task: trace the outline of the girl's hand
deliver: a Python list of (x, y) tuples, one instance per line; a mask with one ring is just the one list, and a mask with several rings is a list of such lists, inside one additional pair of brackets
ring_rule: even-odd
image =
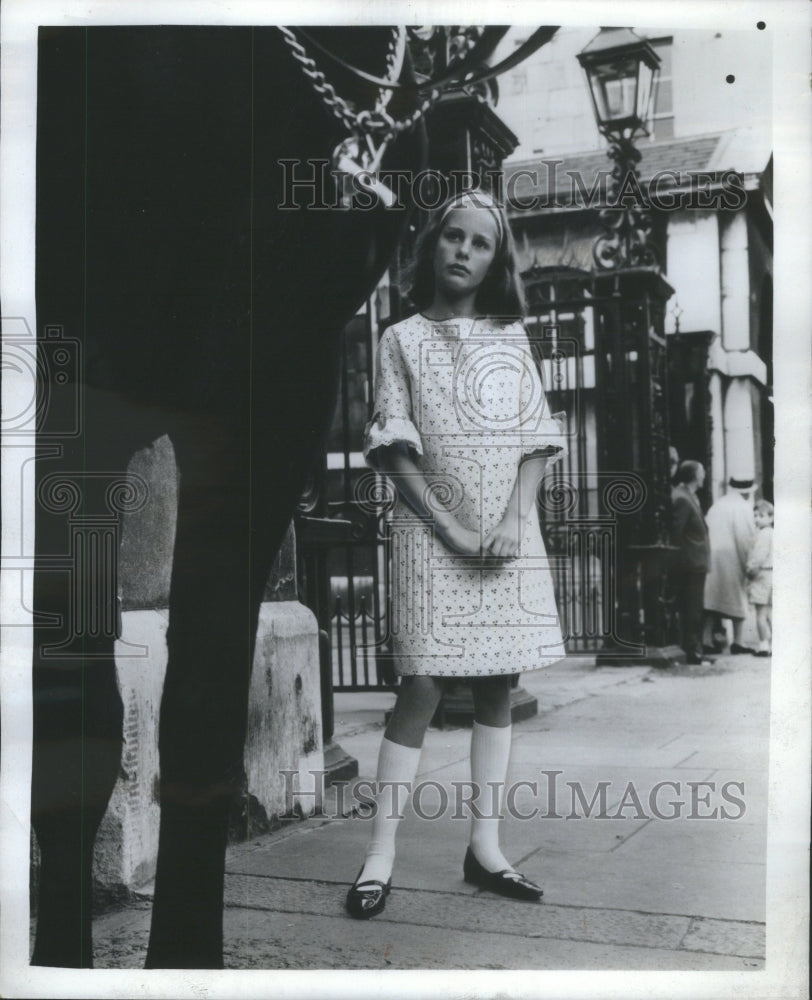
[(518, 557), (520, 549), (521, 524), (518, 517), (508, 514), (490, 531), (486, 534), (483, 544), (483, 550), (496, 557), (511, 559)]
[(473, 531), (466, 528), (457, 521), (454, 520), (438, 532), (446, 545), (456, 553), (467, 556), (479, 556), (482, 551), (481, 537), (479, 531)]

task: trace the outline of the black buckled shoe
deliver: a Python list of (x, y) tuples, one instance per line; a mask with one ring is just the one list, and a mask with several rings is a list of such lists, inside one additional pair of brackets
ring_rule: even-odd
[(363, 865), (354, 883), (349, 890), (346, 899), (346, 908), (350, 915), (357, 919), (369, 919), (384, 910), (386, 899), (391, 889), (391, 877), (386, 884), (378, 880), (369, 879), (359, 883), (358, 881), (363, 871)]
[(494, 873), (490, 872), (482, 866), (469, 846), (464, 859), (464, 877), (465, 881), (476, 885), (512, 899), (527, 901), (538, 901), (543, 895), (543, 890), (519, 873), (510, 869)]

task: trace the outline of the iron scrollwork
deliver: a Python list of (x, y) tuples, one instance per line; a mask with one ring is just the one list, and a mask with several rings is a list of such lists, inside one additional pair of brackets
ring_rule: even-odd
[(642, 155), (629, 137), (614, 135), (609, 135), (608, 155), (614, 164), (612, 171), (608, 205), (600, 210), (599, 219), (607, 233), (597, 240), (593, 248), (593, 256), (596, 266), (602, 270), (614, 270), (627, 267), (660, 267), (655, 254), (648, 241), (652, 231), (651, 215), (643, 201), (637, 166)]
[(437, 77), (449, 68), (466, 58), (478, 43), (485, 30), (483, 26), (420, 26), (407, 28), (407, 38), (416, 76), (431, 79)]

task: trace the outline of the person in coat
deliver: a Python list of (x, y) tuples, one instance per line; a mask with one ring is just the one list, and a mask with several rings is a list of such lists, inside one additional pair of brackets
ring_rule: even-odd
[(710, 545), (708, 532), (696, 494), (705, 481), (705, 469), (701, 463), (691, 460), (680, 463), (674, 477), (675, 485), (672, 491), (672, 541), (677, 548), (672, 565), (672, 581), (680, 617), (683, 647), (689, 664), (701, 664), (708, 661), (703, 659), (702, 636), (703, 601), (706, 576), (710, 561)]
[(747, 560), (755, 538), (755, 529), (751, 499), (754, 491), (754, 481), (731, 478), (728, 485), (728, 491), (712, 505), (707, 514), (706, 521), (710, 537), (711, 553), (710, 568), (705, 581), (704, 598), (705, 611), (715, 617), (714, 632), (720, 625), (719, 619), (728, 618), (733, 622), (733, 640), (729, 650), (733, 654), (747, 653), (752, 651), (741, 643), (743, 623), (747, 612), (746, 577)]

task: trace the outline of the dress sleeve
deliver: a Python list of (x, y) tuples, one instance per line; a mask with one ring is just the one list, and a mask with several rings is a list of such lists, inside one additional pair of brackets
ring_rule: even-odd
[(413, 421), (412, 397), (409, 373), (393, 328), (389, 327), (384, 333), (379, 343), (376, 361), (373, 416), (365, 428), (363, 448), (364, 456), (370, 466), (377, 469), (377, 448), (399, 444), (412, 449), (419, 455), (423, 454), (422, 443), (419, 432)]
[(548, 466), (561, 459), (568, 451), (566, 442), (567, 422), (566, 412), (551, 413), (538, 369), (534, 360), (526, 333), (522, 327), (522, 341), (524, 361), (521, 382), (519, 411), (522, 452), (522, 458), (543, 454), (548, 455)]

